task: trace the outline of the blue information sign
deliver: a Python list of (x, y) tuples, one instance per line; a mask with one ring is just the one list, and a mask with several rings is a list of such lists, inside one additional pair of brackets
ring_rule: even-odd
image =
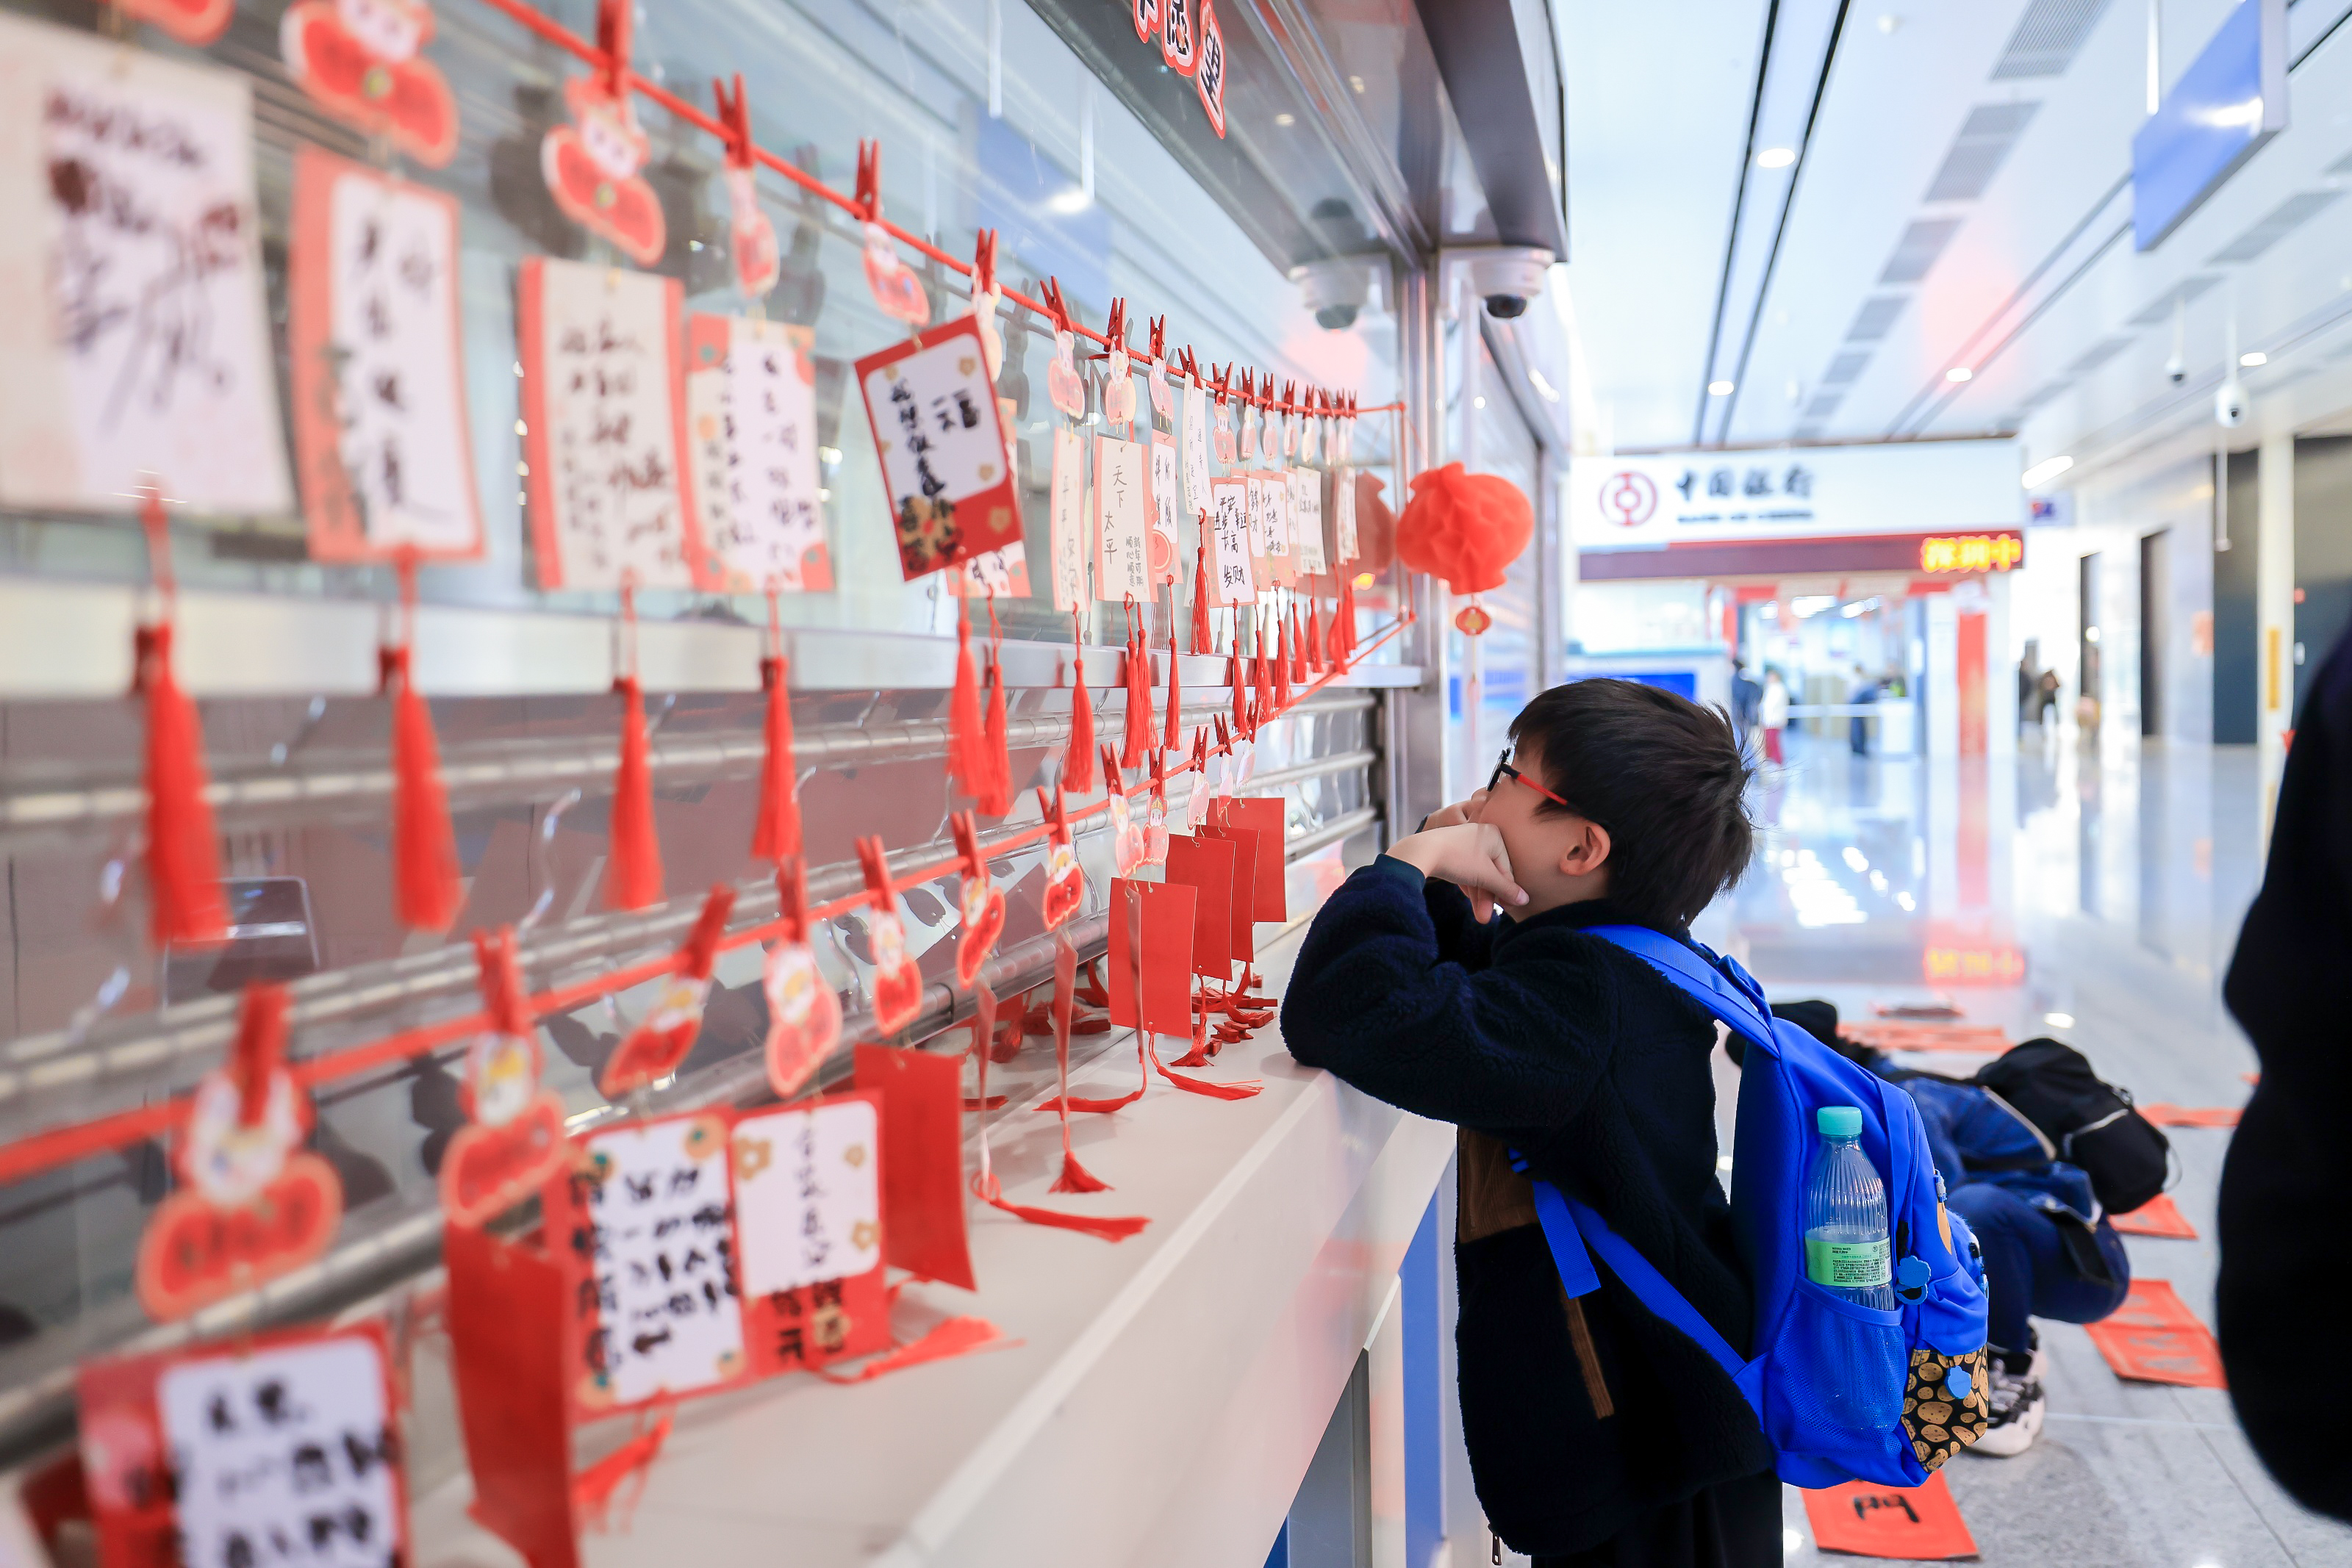
[(2149, 251), (2184, 221), (2251, 156), (2287, 124), (2286, 0), (2242, 0), (2196, 59), (2181, 76), (2133, 139), (2134, 231), (2137, 250)]

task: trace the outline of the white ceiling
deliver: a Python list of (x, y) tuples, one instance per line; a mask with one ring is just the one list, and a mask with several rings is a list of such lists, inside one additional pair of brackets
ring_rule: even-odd
[[(1570, 105), (1570, 286), (1604, 440), (1626, 449), (2021, 434), (2029, 455), (2126, 453), (2205, 419), (2222, 369), (2226, 319), (2234, 301), (2242, 350), (2270, 350), (2272, 364), (2243, 374), (2256, 398), (2352, 343), (2352, 330), (2330, 334), (2338, 311), (2352, 324), (2352, 197), (2329, 199), (2352, 181), (2328, 168), (2352, 153), (2352, 0), (2297, 0), (2290, 18), (2290, 127), (2152, 253), (2136, 254), (2129, 235), (2129, 141), (2146, 112), (2147, 0), (1871, 0), (1848, 6), (1798, 165), (1773, 266), (1750, 324), (1735, 296), (1720, 334), (1715, 327), (1770, 0), (1688, 0), (1674, 6), (1570, 0), (1558, 8)], [(2160, 0), (2168, 84), (2208, 41), (2234, 0)], [(2295, 196), (2317, 211), (2256, 258), (2212, 258)], [(1712, 340), (1738, 340), (1752, 328), (1752, 343), (1732, 399), (1706, 397)], [(2065, 39), (2071, 19), (2080, 47), (2042, 60), (2057, 74), (2019, 74), (2011, 50), (2021, 33)], [(2172, 339), (2169, 292), (2201, 288), (2187, 308), (2187, 380), (2177, 389), (2164, 375)], [(1752, 171), (1740, 249), (1751, 252), (1750, 223), (1779, 220), (1771, 185)], [(1875, 340), (1853, 340), (1858, 316), (1872, 300), (1893, 320)], [(1975, 194), (1957, 166), (1999, 164)], [(1890, 267), (1908, 237), (1915, 248), (1926, 269)], [(1944, 379), (1956, 364), (1976, 372), (1964, 385)], [(2004, 156), (1996, 138), (2023, 120)], [(1975, 133), (1948, 169), (1964, 127)]]

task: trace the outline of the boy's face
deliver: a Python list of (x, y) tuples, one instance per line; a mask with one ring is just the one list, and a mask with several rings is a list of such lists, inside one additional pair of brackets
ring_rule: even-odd
[(1588, 819), (1556, 808), (1565, 802), (1543, 771), (1540, 757), (1524, 745), (1499, 763), (1488, 787), (1472, 797), (1472, 819), (1496, 828), (1504, 840), (1515, 880), (1529, 895), (1528, 903), (1507, 912), (1522, 917), (1605, 894), (1606, 832)]

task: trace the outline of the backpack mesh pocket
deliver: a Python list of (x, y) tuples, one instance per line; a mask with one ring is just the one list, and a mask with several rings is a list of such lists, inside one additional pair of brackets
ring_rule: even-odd
[(1858, 1307), (1833, 1298), (1809, 1281), (1801, 1281), (1775, 1353), (1773, 1385), (1782, 1417), (1777, 1439), (1783, 1448), (1827, 1456), (1848, 1456), (1875, 1435), (1890, 1434), (1900, 1426), (1908, 1369), (1900, 1315)]

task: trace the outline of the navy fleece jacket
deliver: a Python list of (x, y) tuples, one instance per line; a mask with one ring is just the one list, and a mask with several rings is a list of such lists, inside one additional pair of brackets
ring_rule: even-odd
[(1744, 1398), (1706, 1352), (1644, 1308), (1601, 1264), (1602, 1291), (1580, 1303), (1605, 1388), (1597, 1401), (1574, 1343), (1569, 1307), (1530, 1206), (1510, 1197), (1496, 1144), (1522, 1151), (1533, 1172), (1594, 1207), (1733, 1343), (1746, 1350), (1751, 1302), (1716, 1166), (1711, 1018), (1640, 960), (1581, 928), (1637, 922), (1602, 900), (1479, 925), (1460, 890), (1387, 856), (1350, 875), (1314, 919), (1286, 989), (1280, 1022), (1292, 1054), (1395, 1106), (1463, 1128), (1462, 1204), (1455, 1256), (1461, 1298), (1457, 1346), (1465, 1433), (1481, 1505), (1498, 1535), (1528, 1554), (1571, 1553), (1605, 1540), (1649, 1512), (1716, 1484), (1769, 1469), (1773, 1458)]

